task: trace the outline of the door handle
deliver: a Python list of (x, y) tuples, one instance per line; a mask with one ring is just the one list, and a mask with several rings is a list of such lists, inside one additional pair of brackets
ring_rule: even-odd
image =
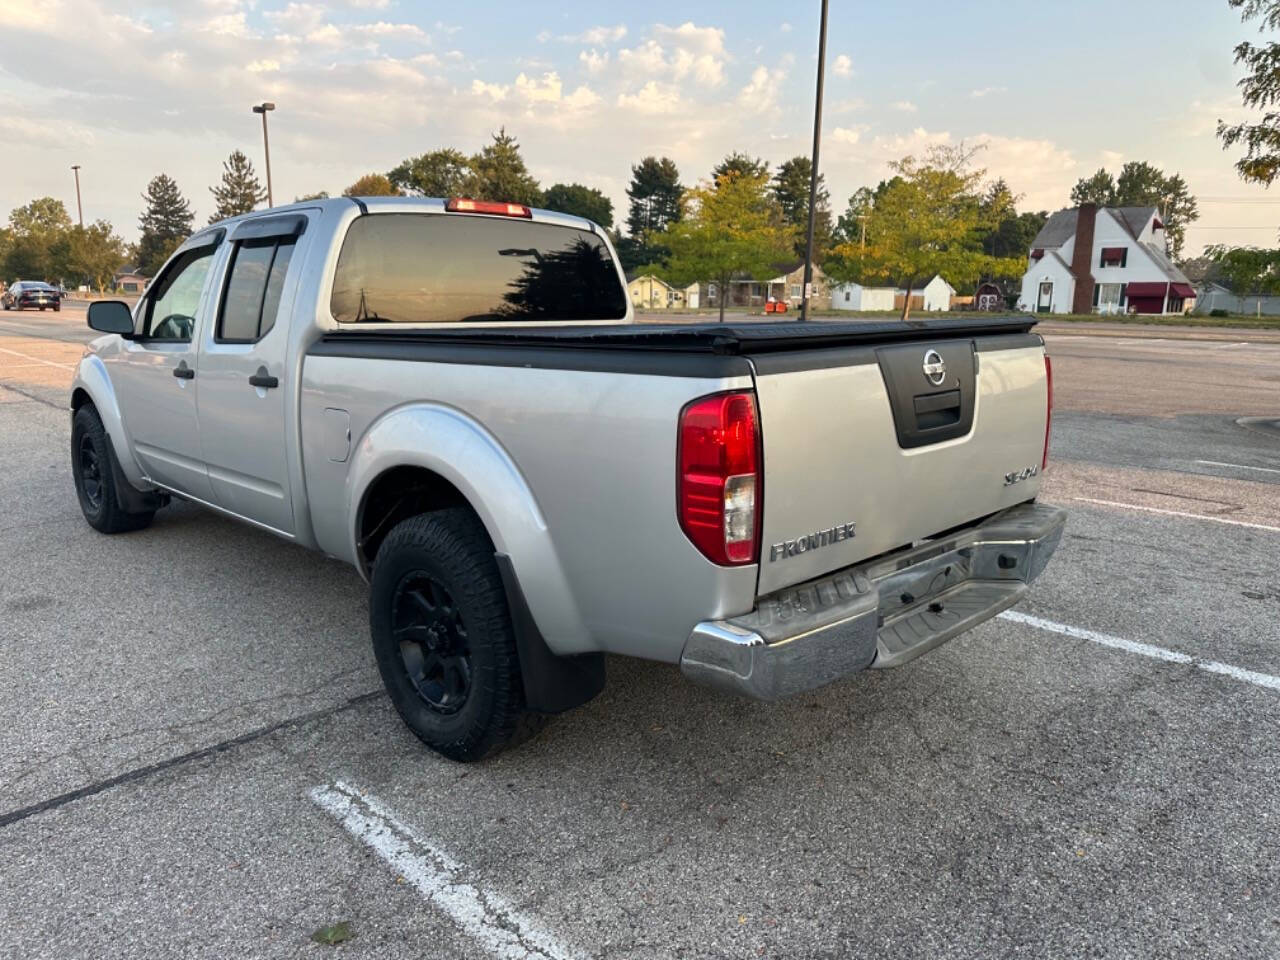
[(255, 374), (249, 376), (248, 380), (251, 385), (258, 388), (272, 389), (279, 387), (279, 381), (277, 377), (269, 375), (266, 365), (259, 367)]
[(186, 361), (181, 361), (179, 365), (171, 371), (174, 377), (187, 380), (193, 379), (195, 375), (195, 371), (187, 366)]

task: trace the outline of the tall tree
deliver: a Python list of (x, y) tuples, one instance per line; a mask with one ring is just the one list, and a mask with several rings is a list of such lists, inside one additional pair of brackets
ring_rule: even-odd
[(219, 185), (209, 188), (215, 200), (215, 210), (209, 221), (211, 223), (250, 212), (267, 198), (266, 191), (256, 177), (252, 163), (244, 153), (237, 149), (223, 163), (223, 171)]
[(726, 157), (713, 168), (712, 175), (713, 183), (717, 184), (722, 177), (730, 173), (751, 178), (768, 175), (769, 164), (761, 158), (753, 158), (747, 154), (736, 151)]
[[(772, 181), (772, 196), (781, 209), (784, 220), (799, 231), (795, 251), (797, 256), (803, 257), (805, 253), (812, 162), (810, 157), (802, 155), (791, 158), (780, 165)], [(829, 193), (826, 188), (824, 176), (819, 173), (815, 209), (815, 227), (814, 240), (815, 262), (822, 263), (832, 242), (832, 218)]]
[(182, 194), (174, 180), (162, 172), (151, 180), (142, 196), (146, 205), (139, 221), (140, 237), (138, 244), (138, 267), (144, 274), (153, 275), (191, 232), (194, 217), (190, 204)]
[(556, 183), (546, 190), (544, 202), (545, 208), (589, 219), (607, 229), (613, 227), (613, 202), (599, 190), (575, 183), (571, 184)]
[(388, 173), (388, 179), (400, 190), (410, 195), (444, 198), (456, 197), (462, 194), (471, 172), (468, 158), (457, 149), (444, 148), (406, 159)]
[(1083, 204), (1092, 203), (1101, 206), (1112, 206), (1116, 204), (1116, 184), (1114, 178), (1107, 170), (1101, 168), (1090, 177), (1080, 179), (1073, 188), (1070, 194), (1070, 201), (1072, 205), (1077, 207)]
[(1198, 205), (1181, 174), (1167, 175), (1160, 169), (1144, 161), (1125, 162), (1114, 181), (1105, 169), (1077, 182), (1071, 193), (1072, 205), (1091, 202), (1104, 206), (1131, 207), (1155, 206), (1160, 211), (1171, 254), (1175, 259), (1181, 257), (1187, 227), (1199, 218)]
[(42, 197), (12, 211), (9, 218), (8, 245), (4, 265), (6, 279), (56, 280), (58, 271), (56, 248), (72, 225), (62, 201), (49, 197)]
[(527, 171), (517, 140), (502, 128), (493, 137), (493, 142), (487, 145), (469, 160), (470, 175), (464, 185), (465, 194), (474, 199), (517, 203), (541, 207), (543, 195), (537, 181)]
[[(922, 161), (910, 156), (889, 164), (900, 177), (887, 185), (868, 216), (868, 239), (863, 268), (866, 275), (884, 282), (896, 282), (906, 290), (902, 315), (904, 321), (909, 316), (911, 291), (938, 273), (954, 285), (970, 285), (983, 276), (1004, 277), (1022, 274), (1026, 258), (996, 258), (983, 253), (980, 238), (983, 230), (991, 227), (984, 213), (982, 184), (986, 171), (973, 167), (973, 150), (962, 145), (953, 147), (935, 146)], [(858, 251), (845, 249), (847, 244), (836, 250), (843, 259), (854, 259)]]
[(116, 235), (111, 224), (104, 220), (98, 220), (86, 228), (78, 225), (70, 227), (55, 248), (56, 257), (60, 264), (59, 275), (74, 283), (87, 283), (100, 292), (106, 292), (109, 288), (114, 274), (126, 261), (126, 246), (122, 238)]
[(616, 248), (625, 271), (630, 272), (641, 266), (662, 262), (668, 251), (653, 242), (652, 237), (665, 229), (667, 225), (681, 218), (681, 201), (684, 191), (675, 162), (671, 158), (647, 156), (631, 168), (632, 177), (627, 192), (629, 200), (627, 223), (628, 237), (620, 237)]
[(669, 223), (658, 239), (671, 253), (664, 275), (675, 284), (682, 287), (694, 282), (717, 283), (720, 321), (723, 322), (732, 279), (742, 274), (764, 281), (775, 274), (777, 264), (791, 254), (795, 240), (795, 230), (783, 221), (780, 210), (770, 197), (768, 174), (762, 171), (753, 175), (725, 172), (714, 185), (704, 184), (689, 191), (687, 213), (681, 220)]
[(361, 177), (343, 191), (343, 196), (351, 197), (362, 196), (398, 196), (399, 192), (387, 175), (376, 173), (370, 173)]
[[(1245, 156), (1235, 163), (1238, 174), (1244, 181), (1269, 186), (1280, 176), (1280, 82), (1280, 42), (1270, 40), (1256, 45), (1245, 40), (1234, 48), (1235, 62), (1246, 69), (1247, 74), (1239, 83), (1244, 107), (1265, 111), (1257, 121), (1232, 124), (1219, 121), (1217, 134), (1226, 150), (1238, 144), (1245, 148)], [(1229, 7), (1240, 10), (1243, 21), (1259, 20), (1259, 32), (1280, 29), (1280, 0), (1228, 0)]]

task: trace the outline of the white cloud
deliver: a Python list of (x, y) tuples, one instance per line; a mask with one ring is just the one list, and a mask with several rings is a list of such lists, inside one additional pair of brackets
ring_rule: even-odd
[(788, 22), (783, 22), (780, 26), (780, 32), (784, 33), (790, 33), (793, 29), (792, 25)]
[(544, 101), (555, 102), (561, 100), (562, 84), (558, 74), (554, 71), (543, 74), (541, 80), (529, 78), (523, 73), (519, 74), (515, 81), (515, 91), (521, 98), (530, 103)]
[(579, 53), (579, 59), (589, 73), (593, 74), (597, 74), (604, 70), (609, 64), (610, 55), (607, 51), (602, 54), (598, 53), (594, 48), (589, 51), (584, 50)]
[(983, 98), (995, 94), (1006, 92), (1007, 88), (1003, 86), (989, 86), (981, 88), (975, 89), (970, 92), (969, 96), (976, 99)]
[(866, 132), (870, 129), (868, 125), (856, 125), (852, 127), (836, 127), (832, 132), (832, 138), (834, 142), (850, 145), (854, 145), (860, 142), (862, 134)]
[(699, 27), (689, 21), (676, 28), (660, 24), (653, 26), (651, 38), (636, 47), (620, 49), (618, 53), (618, 63), (627, 75), (643, 77), (665, 77), (676, 80), (691, 78), (702, 86), (719, 87), (724, 81), (724, 67), (728, 58), (724, 43), (724, 30), (713, 27)]
[(558, 40), (565, 42), (575, 42), (590, 45), (600, 46), (621, 41), (627, 35), (627, 29), (625, 25), (620, 24), (615, 26), (596, 26), (575, 34), (559, 35)]
[(495, 102), (505, 100), (510, 89), (509, 86), (487, 83), (478, 79), (474, 79), (471, 86), (471, 91), (473, 95), (486, 97)]
[(616, 100), (619, 107), (645, 114), (664, 114), (677, 112), (681, 107), (681, 97), (678, 89), (670, 85), (661, 84), (651, 80), (646, 83), (634, 94), (620, 94)]
[(901, 112), (910, 113), (914, 113), (918, 111), (917, 105), (910, 101), (904, 100), (894, 102), (889, 105), (891, 109)]
[(1124, 158), (1124, 154), (1118, 151), (1103, 149), (1101, 154), (1103, 165), (1108, 168), (1119, 167), (1123, 162)]
[(250, 72), (256, 73), (269, 72), (275, 72), (281, 69), (280, 61), (275, 59), (261, 59), (250, 62), (245, 69)]
[(291, 2), (282, 9), (264, 12), (264, 17), (279, 29), (300, 33), (304, 33), (318, 28), (325, 21), (326, 9), (320, 5), (303, 2)]
[(834, 58), (833, 71), (837, 77), (847, 78), (852, 75), (853, 70), (853, 66), (851, 58), (843, 53)]
[(408, 23), (394, 23), (382, 21), (371, 23), (354, 25), (348, 28), (357, 36), (374, 37), (398, 37), (419, 40), (426, 40), (427, 36), (421, 28), (414, 24)]
[(737, 100), (739, 107), (744, 110), (762, 112), (770, 111), (777, 106), (781, 86), (788, 74), (784, 66), (771, 69), (764, 66), (758, 66), (753, 71), (749, 82), (740, 90)]

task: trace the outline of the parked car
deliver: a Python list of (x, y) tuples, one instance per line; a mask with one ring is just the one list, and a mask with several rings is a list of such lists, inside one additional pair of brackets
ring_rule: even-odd
[(199, 503), (352, 564), (370, 584), (370, 628), (377, 662), (392, 702), (415, 734), (445, 756), (470, 762), (511, 740), (531, 716), (576, 708), (602, 690), (607, 652), (678, 664), (690, 679), (757, 698), (778, 699), (865, 669), (901, 665), (1016, 603), (1045, 567), (1063, 532), (1064, 511), (1036, 501), (1047, 457), (1052, 403), (1049, 360), (1030, 316), (861, 323), (636, 324), (608, 233), (588, 220), (513, 204), (401, 198), (336, 198), (248, 215), (205, 228), (180, 246), (133, 309), (121, 301), (93, 302), (87, 321), (97, 331), (72, 383), (72, 472), (86, 521), (105, 534), (141, 529), (173, 497)]
[(49, 308), (60, 311), (62, 297), (57, 287), (38, 281), (18, 281), (8, 287), (0, 298), (0, 303), (4, 310), (33, 308), (37, 308), (42, 311)]

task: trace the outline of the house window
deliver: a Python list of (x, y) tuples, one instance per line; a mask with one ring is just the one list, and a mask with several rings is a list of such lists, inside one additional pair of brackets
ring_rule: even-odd
[(791, 284), (791, 299), (801, 299), (801, 284)]
[(1123, 296), (1123, 285), (1118, 283), (1104, 283), (1097, 286), (1098, 296), (1097, 306), (1100, 313), (1109, 314), (1120, 312)]
[(1123, 267), (1127, 265), (1127, 247), (1104, 247), (1101, 252), (1100, 263), (1100, 267), (1107, 267), (1114, 266)]
[(847, 289), (844, 293), (844, 299), (846, 303), (851, 301), (851, 293)]

